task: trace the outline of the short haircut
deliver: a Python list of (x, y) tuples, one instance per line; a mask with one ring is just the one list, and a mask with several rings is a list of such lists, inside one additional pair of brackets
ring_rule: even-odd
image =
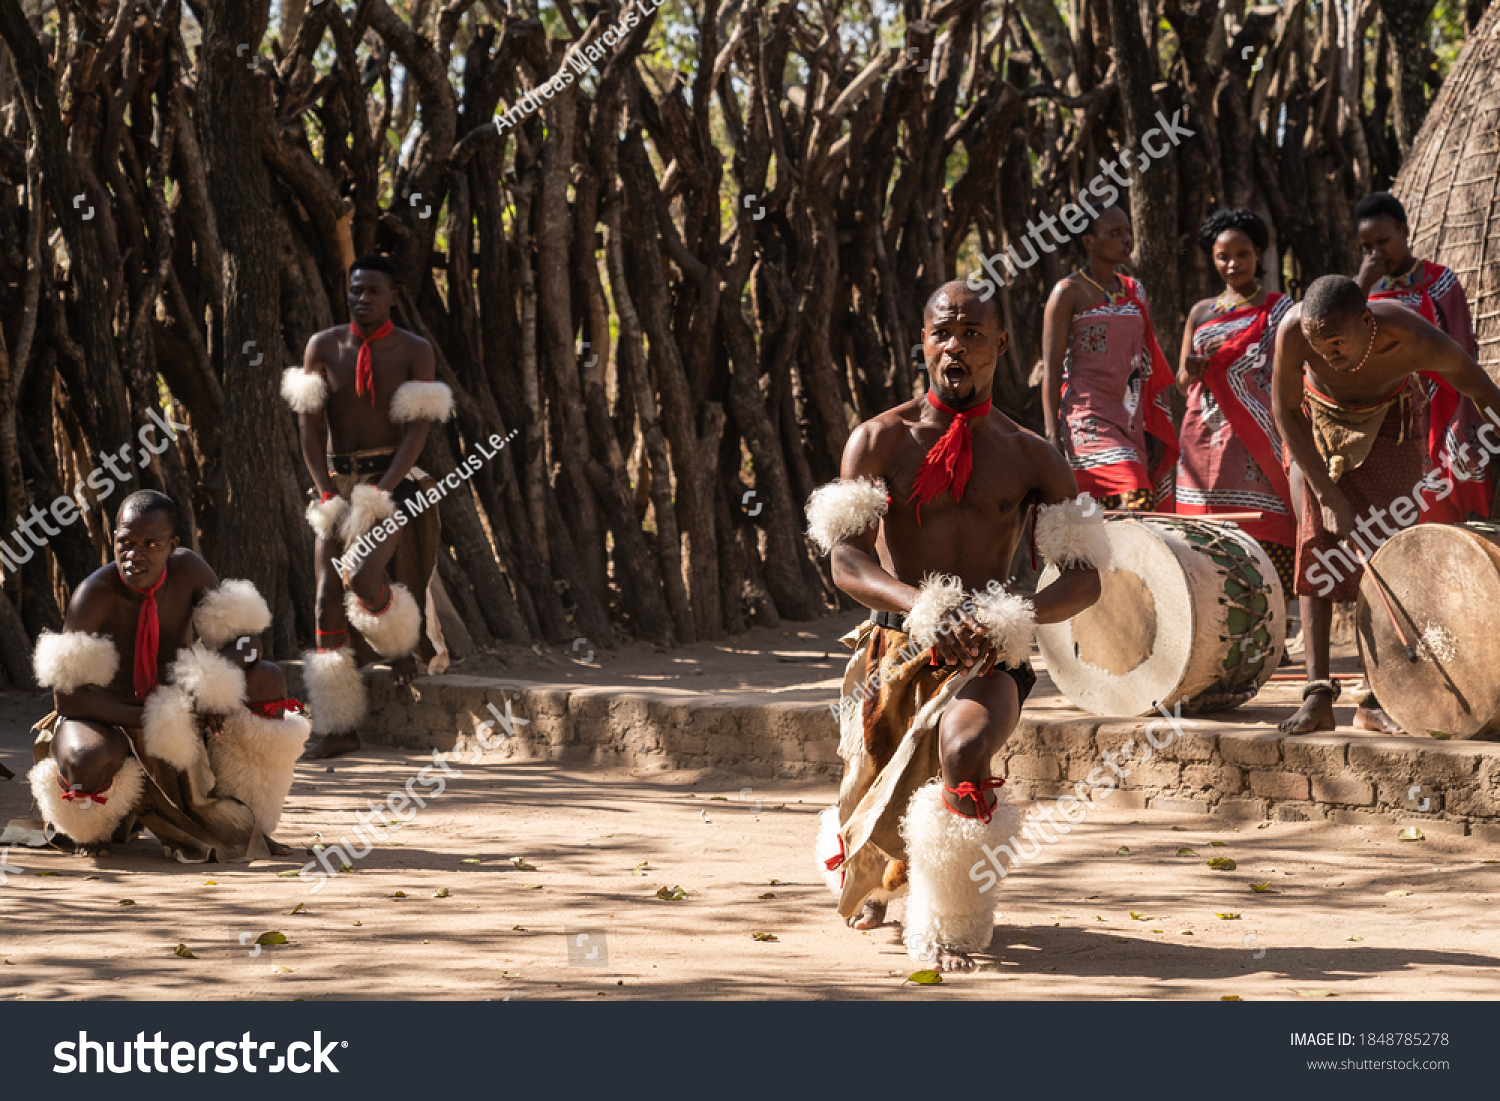
[(1269, 246), (1269, 231), (1264, 221), (1252, 211), (1241, 208), (1219, 209), (1208, 216), (1200, 228), (1198, 235), (1199, 248), (1207, 255), (1212, 257), (1214, 246), (1219, 236), (1229, 230), (1239, 230), (1247, 236), (1256, 249), (1263, 251)]
[(358, 258), (350, 265), (349, 274), (352, 278), (353, 273), (361, 270), (381, 272), (388, 276), (394, 286), (396, 282), (396, 269), (390, 258), (382, 254), (370, 254)]
[(1342, 275), (1334, 274), (1321, 277), (1311, 284), (1301, 304), (1303, 318), (1316, 322), (1347, 319), (1361, 314), (1367, 307), (1366, 294), (1354, 280)]
[(983, 297), (980, 292), (971, 287), (963, 279), (942, 283), (927, 299), (923, 308), (923, 326), (925, 330), (927, 316), (940, 298), (973, 298), (989, 308), (998, 327), (1004, 328), (1003, 314), (1001, 309), (999, 297), (991, 294), (988, 298)]
[(178, 533), (179, 510), (172, 498), (158, 491), (148, 489), (139, 491), (130, 495), (122, 501), (117, 516), (117, 523), (124, 523), (147, 515), (154, 512), (162, 512), (168, 517), (174, 537)]
[(1407, 215), (1401, 202), (1391, 193), (1382, 191), (1368, 194), (1356, 204), (1354, 214), (1356, 223), (1382, 216), (1390, 217), (1397, 225), (1407, 225)]

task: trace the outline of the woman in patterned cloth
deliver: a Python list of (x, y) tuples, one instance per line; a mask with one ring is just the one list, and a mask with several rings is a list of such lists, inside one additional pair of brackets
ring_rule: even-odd
[(1292, 306), (1291, 298), (1261, 286), (1261, 256), (1270, 239), (1265, 223), (1250, 210), (1232, 209), (1213, 212), (1201, 226), (1197, 240), (1225, 283), (1220, 296), (1199, 301), (1190, 311), (1184, 332), (1177, 383), (1187, 396), (1176, 482), (1176, 512), (1190, 516), (1259, 510), (1264, 518), (1239, 525), (1261, 544), (1276, 567), (1286, 594), (1294, 594), (1296, 527), (1281, 442), (1270, 405), (1274, 344), (1279, 323)]
[[(1118, 206), (1101, 210), (1080, 239), (1087, 259), (1082, 269), (1058, 282), (1049, 298), (1044, 315), (1043, 354), (1045, 377), (1043, 400), (1047, 439), (1067, 457), (1081, 492), (1090, 494), (1107, 508), (1170, 511), (1177, 444), (1166, 393), (1174, 378), (1153, 332), (1147, 303), (1138, 283), (1116, 270), (1129, 261), (1134, 244), (1127, 215)], [(1148, 434), (1160, 442), (1148, 451)]]

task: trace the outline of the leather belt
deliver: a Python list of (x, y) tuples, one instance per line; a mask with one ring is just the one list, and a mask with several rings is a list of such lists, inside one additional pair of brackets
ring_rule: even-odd
[(388, 470), (395, 452), (394, 451), (384, 453), (361, 455), (330, 455), (328, 459), (330, 473), (342, 475), (380, 474)]
[(904, 630), (905, 617), (900, 613), (885, 611), (872, 611), (870, 620), (881, 627), (898, 630)]

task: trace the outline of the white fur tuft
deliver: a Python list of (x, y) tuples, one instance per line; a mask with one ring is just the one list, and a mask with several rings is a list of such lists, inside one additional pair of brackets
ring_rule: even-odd
[(113, 640), (105, 635), (74, 631), (59, 633), (43, 631), (37, 641), (34, 653), (34, 671), (39, 684), (61, 693), (69, 693), (85, 685), (106, 686), (113, 680), (119, 665), (119, 653)]
[(394, 497), (374, 484), (355, 485), (350, 496), (348, 509), (340, 523), (340, 537), (346, 547), (351, 547), (365, 534), (374, 528), (377, 523), (394, 516), (396, 508)]
[(304, 679), (314, 732), (321, 734), (352, 731), (366, 714), (367, 702), (364, 684), (350, 648), (345, 647), (335, 651), (303, 653)]
[(831, 806), (819, 814), (819, 827), (815, 847), (818, 871), (832, 892), (837, 896), (841, 894), (843, 875), (840, 869), (829, 870), (825, 862), (836, 857), (843, 851), (840, 836), (839, 807)]
[(948, 617), (964, 603), (967, 595), (961, 579), (954, 575), (929, 573), (924, 578), (915, 601), (904, 622), (905, 631), (918, 646), (925, 650), (935, 644)]
[(840, 540), (863, 532), (881, 520), (888, 510), (887, 488), (883, 479), (838, 479), (815, 490), (808, 499), (805, 510), (808, 521), (808, 535), (821, 554), (828, 555)]
[(1030, 600), (1002, 591), (981, 594), (975, 602), (973, 618), (987, 629), (989, 639), (997, 648), (1001, 662), (1013, 666), (1019, 666), (1027, 661), (1036, 629), (1034, 607)]
[(325, 502), (312, 501), (305, 512), (306, 520), (317, 536), (327, 541), (337, 537), (342, 522), (346, 519), (349, 508), (349, 502), (341, 497), (334, 497)]
[(172, 683), (187, 692), (192, 698), (196, 710), (203, 713), (224, 714), (243, 704), (246, 690), (244, 671), (200, 642), (181, 650), (169, 670)]
[(389, 412), (390, 421), (397, 424), (423, 420), (445, 422), (451, 414), (454, 405), (451, 389), (442, 382), (410, 380), (398, 387), (392, 397)]
[(378, 615), (366, 610), (353, 591), (346, 592), (345, 605), (347, 618), (377, 653), (389, 660), (399, 659), (411, 653), (419, 639), (421, 624), (421, 613), (408, 589), (400, 583), (390, 583), (391, 601), (385, 611)]
[(317, 413), (324, 407), (327, 397), (327, 384), (323, 375), (310, 373), (299, 367), (293, 366), (285, 369), (282, 376), (281, 395), (293, 412), (299, 414)]
[(147, 755), (165, 762), (180, 771), (188, 771), (203, 750), (203, 742), (193, 716), (193, 702), (187, 691), (179, 685), (161, 686), (149, 695), (144, 705), (142, 721), (144, 750)]
[(1044, 560), (1062, 569), (1073, 567), (1092, 567), (1104, 572), (1109, 566), (1109, 544), (1104, 522), (1104, 509), (1089, 494), (1082, 494), (1077, 498), (1049, 506), (1039, 506), (1035, 527), (1036, 544)]
[(214, 793), (237, 799), (251, 809), (260, 832), (269, 835), (276, 829), (294, 779), (295, 764), (311, 732), (311, 722), (303, 714), (287, 713), (279, 719), (267, 719), (245, 709), (229, 717), (220, 736), (209, 740), (208, 753), (215, 780)]
[(909, 893), (902, 936), (914, 961), (931, 960), (931, 953), (939, 947), (971, 952), (986, 948), (992, 936), (994, 911), (999, 897), (995, 891), (983, 891), (971, 872), (975, 865), (991, 868), (984, 846), (997, 847), (1018, 831), (1021, 816), (1001, 788), (994, 790), (997, 798), (990, 823), (955, 815), (944, 805), (941, 779), (935, 779), (914, 792), (900, 828), (908, 850)]
[(252, 582), (242, 579), (228, 579), (207, 593), (194, 612), (193, 622), (199, 636), (211, 649), (218, 650), (236, 637), (262, 634), (270, 625), (272, 617), (267, 604)]
[(59, 773), (55, 759), (49, 756), (34, 766), (28, 776), (32, 793), (45, 820), (78, 845), (108, 841), (122, 821), (136, 808), (144, 792), (144, 772), (135, 758), (127, 758), (105, 791), (106, 803), (100, 805), (92, 800), (64, 800), (59, 785)]

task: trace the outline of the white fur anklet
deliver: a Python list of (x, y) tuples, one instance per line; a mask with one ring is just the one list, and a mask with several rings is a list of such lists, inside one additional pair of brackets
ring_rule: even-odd
[(345, 605), (348, 621), (360, 632), (375, 651), (388, 660), (400, 659), (411, 653), (420, 639), (421, 613), (408, 589), (402, 584), (393, 582), (389, 584), (390, 600), (384, 610), (378, 613), (370, 612), (352, 590), (346, 593)]
[(1037, 548), (1044, 560), (1061, 570), (1073, 567), (1092, 567), (1102, 571), (1108, 569), (1110, 556), (1108, 538), (1104, 523), (1104, 510), (1089, 494), (1081, 494), (1077, 498), (1038, 508), (1035, 530)]
[(905, 632), (923, 651), (935, 644), (952, 613), (962, 606), (967, 595), (961, 579), (954, 575), (929, 573), (924, 578), (915, 601), (904, 622)]
[(64, 799), (56, 761), (50, 756), (31, 768), (28, 778), (32, 793), (40, 809), (42, 818), (78, 845), (108, 841), (121, 822), (135, 809), (144, 792), (144, 771), (133, 757), (126, 759), (108, 787), (98, 794), (106, 800), (101, 804), (91, 797)]
[(862, 533), (879, 522), (888, 510), (888, 491), (883, 479), (837, 479), (815, 490), (804, 505), (808, 523), (808, 535), (821, 554), (828, 555), (840, 540)]
[(303, 713), (287, 712), (278, 719), (268, 719), (245, 709), (229, 717), (221, 735), (209, 741), (209, 759), (216, 781), (215, 792), (236, 798), (250, 808), (260, 831), (268, 836), (276, 829), (294, 779), (295, 764), (311, 732), (311, 723)]
[(907, 846), (910, 887), (902, 936), (914, 961), (931, 962), (938, 947), (967, 952), (982, 950), (990, 943), (998, 894), (984, 887), (993, 887), (996, 878), (990, 869), (990, 852), (997, 852), (1018, 830), (1021, 816), (1002, 789), (995, 789), (996, 799), (989, 823), (955, 814), (943, 802), (942, 779), (934, 779), (913, 793), (900, 829)]
[(313, 732), (318, 734), (339, 733), (353, 730), (365, 716), (367, 705), (365, 687), (350, 648), (346, 646), (335, 651), (310, 651), (303, 654), (304, 679)]

